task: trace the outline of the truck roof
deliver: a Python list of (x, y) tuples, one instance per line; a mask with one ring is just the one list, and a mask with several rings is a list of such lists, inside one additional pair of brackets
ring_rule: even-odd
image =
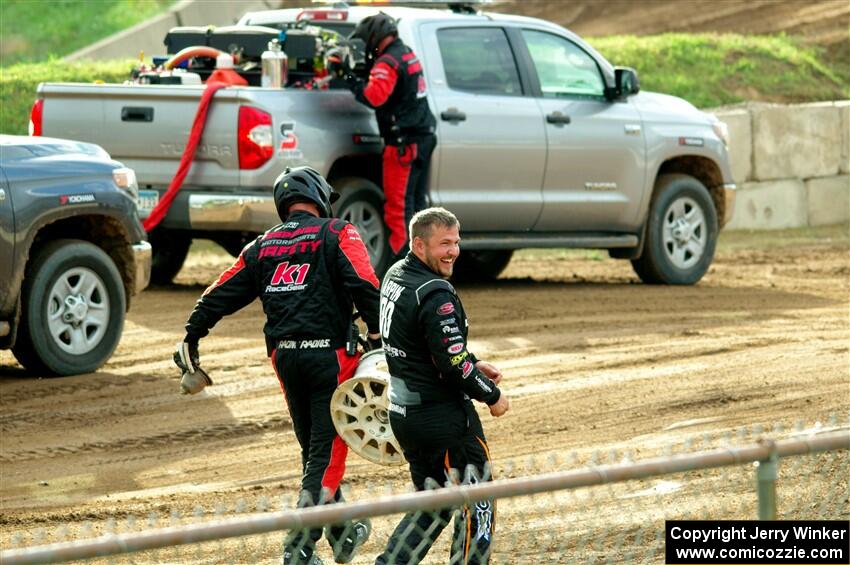
[(354, 26), (362, 20), (370, 16), (383, 12), (398, 20), (405, 19), (420, 19), (449, 18), (456, 17), (460, 18), (481, 17), (475, 14), (458, 14), (446, 9), (399, 7), (383, 6), (379, 7), (359, 6), (353, 6), (344, 8), (320, 7), (313, 7), (267, 10), (247, 13), (238, 21), (236, 25), (266, 25), (272, 23), (316, 20), (325, 23), (339, 23)]
[(265, 25), (294, 22), (302, 20), (320, 22), (322, 26), (337, 28), (354, 27), (365, 18), (383, 12), (402, 22), (429, 20), (506, 21), (520, 22), (524, 21), (556, 27), (560, 27), (541, 19), (499, 13), (481, 12), (471, 13), (453, 11), (449, 9), (384, 6), (315, 7), (295, 8), (247, 12), (235, 25)]

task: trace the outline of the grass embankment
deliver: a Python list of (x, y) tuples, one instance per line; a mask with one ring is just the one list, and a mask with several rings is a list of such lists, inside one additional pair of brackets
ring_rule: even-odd
[(81, 62), (69, 63), (59, 59), (43, 63), (29, 64), (23, 63), (0, 69), (0, 133), (27, 135), (29, 117), (39, 83), (46, 82), (90, 82), (101, 81), (109, 83), (120, 83), (129, 78), (134, 61)]
[(642, 89), (683, 97), (701, 109), (747, 101), (758, 101), (782, 103), (799, 103), (850, 98), (850, 64), (841, 58), (831, 59), (824, 49), (809, 45), (785, 35), (767, 36), (751, 36), (732, 34), (666, 34), (655, 36), (617, 36), (588, 39), (612, 64), (637, 68)]
[[(798, 103), (834, 100), (850, 97), (850, 67), (841, 53), (829, 53), (787, 36), (745, 36), (730, 34), (667, 34), (656, 36), (619, 36), (590, 39), (590, 43), (614, 64), (637, 68), (643, 89), (670, 94), (684, 98), (699, 107), (706, 108), (747, 101)], [(69, 64), (56, 60), (45, 63), (16, 65), (0, 69), (0, 133), (26, 134), (29, 113), (39, 82), (89, 82), (98, 79), (108, 82), (120, 82), (128, 78), (131, 63), (122, 61), (93, 64)]]
[(40, 62), (52, 57), (64, 56), (117, 32), (130, 27), (162, 12), (172, 4), (175, 0), (3, 0), (0, 4), (0, 65), (7, 66), (23, 62)]

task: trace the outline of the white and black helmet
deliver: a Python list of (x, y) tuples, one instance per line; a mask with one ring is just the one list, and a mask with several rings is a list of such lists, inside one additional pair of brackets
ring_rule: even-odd
[(275, 181), (273, 191), (274, 200), (279, 215), (282, 221), (286, 220), (289, 214), (289, 206), (298, 202), (312, 202), (318, 207), (321, 217), (332, 217), (331, 204), (339, 198), (339, 194), (335, 192), (320, 173), (308, 166), (302, 166), (294, 168), (287, 168)]

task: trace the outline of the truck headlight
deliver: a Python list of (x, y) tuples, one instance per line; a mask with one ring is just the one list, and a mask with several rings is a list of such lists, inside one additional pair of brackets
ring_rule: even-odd
[(718, 137), (723, 142), (728, 150), (729, 144), (729, 135), (728, 126), (725, 122), (717, 120), (712, 125), (712, 127), (714, 132)]
[(129, 168), (119, 168), (114, 170), (113, 171), (113, 178), (116, 186), (125, 190), (132, 196), (134, 200), (138, 200), (138, 186), (135, 172)]

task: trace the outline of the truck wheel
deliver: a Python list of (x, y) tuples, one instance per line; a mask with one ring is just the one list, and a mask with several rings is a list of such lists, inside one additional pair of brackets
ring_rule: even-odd
[(479, 251), (462, 251), (455, 264), (452, 280), (459, 282), (483, 282), (495, 280), (504, 270), (512, 258), (513, 250), (483, 250)]
[(692, 176), (681, 174), (659, 176), (650, 210), (644, 251), (641, 257), (632, 261), (633, 268), (643, 282), (651, 284), (667, 284), (688, 285), (697, 283), (709, 268), (714, 256), (718, 231), (717, 215), (709, 193), (703, 184)]
[(383, 195), (379, 187), (367, 179), (351, 177), (335, 180), (332, 184), (341, 197), (334, 206), (336, 216), (355, 225), (369, 253), (372, 265), (380, 277), (390, 265), (391, 253), (388, 242), (388, 232), (383, 220)]
[(52, 242), (46, 245), (36, 254), (27, 270), (23, 290), (21, 323), (13, 354), (28, 370), (59, 375), (72, 375), (96, 371), (110, 358), (120, 339), (124, 323), (126, 300), (122, 279), (112, 259), (100, 248), (86, 241), (66, 239)]
[(157, 228), (148, 234), (149, 243), (152, 247), (151, 284), (156, 285), (165, 285), (170, 284), (181, 269), (188, 253), (192, 240), (186, 233), (180, 231)]

